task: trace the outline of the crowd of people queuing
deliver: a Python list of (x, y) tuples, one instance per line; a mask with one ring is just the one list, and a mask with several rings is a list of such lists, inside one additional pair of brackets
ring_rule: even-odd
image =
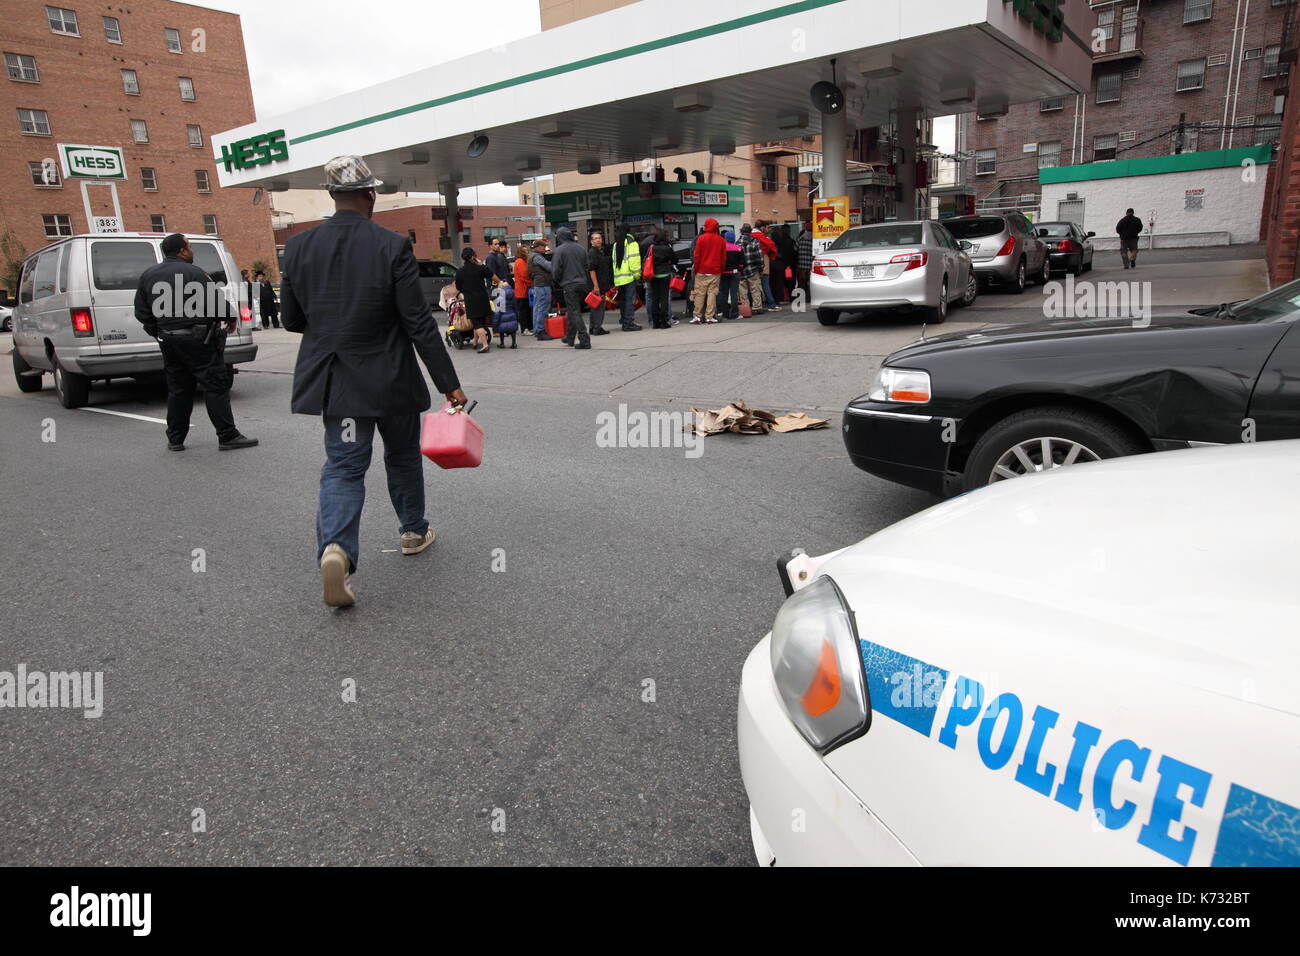
[[(589, 349), (591, 337), (608, 334), (606, 315), (617, 315), (621, 332), (642, 331), (635, 314), (643, 305), (651, 329), (668, 329), (680, 321), (672, 312), (672, 291), (683, 291), (689, 307), (682, 317), (692, 324), (711, 324), (782, 309), (801, 287), (806, 292), (812, 261), (811, 232), (805, 227), (796, 237), (789, 226), (761, 221), (741, 226), (739, 236), (708, 217), (686, 256), (679, 252), (666, 228), (656, 227), (638, 238), (630, 224), (620, 222), (610, 235), (593, 229), (584, 250), (568, 227), (556, 229), (554, 248), (544, 237), (516, 245), (512, 260), (507, 240), (494, 237), (483, 260), (472, 247), (462, 250), (462, 263), (444, 297), (459, 295), (479, 353), (489, 351), (492, 332), (505, 323), (540, 342), (558, 338), (575, 349)], [(565, 316), (563, 335), (548, 333), (547, 317), (556, 314)]]

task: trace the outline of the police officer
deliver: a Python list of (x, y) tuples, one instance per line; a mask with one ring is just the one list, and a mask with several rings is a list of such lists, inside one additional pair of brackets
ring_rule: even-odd
[(160, 243), (165, 260), (145, 271), (139, 281), (134, 305), (135, 315), (149, 334), (160, 341), (168, 392), (167, 427), (168, 450), (183, 451), (197, 385), (203, 386), (208, 415), (215, 427), (221, 451), (257, 446), (258, 440), (241, 435), (234, 422), (230, 401), (231, 375), (224, 361), (225, 334), (234, 330), (235, 317), (223, 291), (205, 271), (193, 264), (193, 254), (184, 236), (172, 233)]

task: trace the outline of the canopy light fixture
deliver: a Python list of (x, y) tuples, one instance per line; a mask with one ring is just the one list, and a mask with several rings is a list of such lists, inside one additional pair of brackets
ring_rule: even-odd
[(703, 112), (712, 108), (712, 97), (708, 90), (702, 89), (695, 89), (681, 92), (674, 95), (673, 104), (676, 110), (684, 113)]
[(520, 172), (532, 172), (540, 170), (541, 166), (541, 161), (539, 156), (534, 154), (528, 154), (517, 158), (515, 162), (515, 169)]
[(779, 129), (783, 130), (806, 129), (809, 124), (809, 115), (805, 110), (792, 113), (784, 114), (778, 117), (778, 125)]
[(710, 141), (709, 152), (713, 155), (721, 156), (733, 154), (736, 149), (734, 141), (729, 139), (716, 139)]
[(386, 182), (376, 188), (377, 193), (385, 195), (389, 195), (397, 193), (400, 188), (399, 184), (395, 182)]
[(409, 157), (401, 162), (402, 164), (410, 166), (427, 165), (430, 160), (429, 154), (427, 150), (412, 150)]
[(602, 167), (599, 159), (581, 159), (577, 164), (577, 172), (583, 175), (593, 175), (601, 172)]
[(516, 174), (509, 174), (502, 177), (500, 181), (504, 186), (519, 186), (523, 184), (524, 180), (523, 176)]
[(957, 105), (973, 103), (977, 94), (973, 86), (966, 85), (956, 85), (952, 86), (945, 86), (940, 93), (940, 102), (945, 105)]
[(894, 55), (887, 53), (881, 53), (867, 58), (864, 62), (862, 68), (862, 76), (869, 80), (883, 80), (902, 74), (902, 61)]
[(1004, 97), (992, 97), (979, 100), (976, 107), (977, 115), (981, 117), (999, 117), (1007, 115), (1009, 108), (1008, 100)]
[(272, 181), (267, 188), (273, 192), (279, 192), (288, 191), (291, 187), (291, 183), (287, 181)]
[(651, 142), (652, 151), (659, 152), (670, 152), (679, 150), (680, 144), (677, 137), (672, 135), (659, 136)]
[(542, 123), (539, 129), (539, 134), (545, 138), (564, 138), (573, 135), (573, 128), (571, 123), (567, 121), (551, 120)]

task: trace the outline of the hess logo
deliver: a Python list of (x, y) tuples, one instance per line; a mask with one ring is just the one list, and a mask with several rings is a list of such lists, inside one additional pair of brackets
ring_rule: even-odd
[(120, 176), (123, 172), (121, 157), (113, 151), (91, 148), (72, 148), (67, 150), (66, 157), (70, 173), (74, 175), (81, 174), (88, 174), (100, 176)]

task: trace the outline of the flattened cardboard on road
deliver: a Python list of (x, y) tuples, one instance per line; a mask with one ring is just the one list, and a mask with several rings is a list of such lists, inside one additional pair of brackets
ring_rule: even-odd
[(720, 409), (702, 412), (692, 407), (696, 417), (693, 429), (695, 433), (706, 436), (726, 432), (748, 435), (766, 435), (770, 431), (787, 432), (825, 428), (829, 420), (813, 418), (802, 412), (790, 413), (779, 417), (760, 409), (749, 409), (742, 401), (736, 401)]

